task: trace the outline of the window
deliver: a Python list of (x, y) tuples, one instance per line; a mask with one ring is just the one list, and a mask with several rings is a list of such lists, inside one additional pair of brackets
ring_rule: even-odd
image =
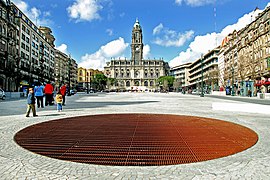
[(130, 85), (130, 81), (127, 81), (126, 84), (127, 87), (131, 86)]
[(22, 30), (25, 31), (25, 29), (26, 29), (24, 25), (22, 25)]
[(25, 42), (25, 36), (26, 35), (22, 34), (22, 38)]
[(144, 86), (148, 86), (148, 82), (146, 80), (144, 83)]
[(21, 48), (24, 49), (25, 49), (25, 44), (23, 43), (21, 43)]

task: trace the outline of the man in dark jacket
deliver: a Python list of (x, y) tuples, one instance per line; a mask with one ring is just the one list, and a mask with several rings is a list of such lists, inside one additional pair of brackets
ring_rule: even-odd
[(30, 117), (29, 116), (31, 109), (33, 113), (33, 117), (39, 116), (36, 114), (35, 102), (35, 98), (33, 88), (29, 88), (29, 93), (27, 99), (27, 103), (28, 105), (26, 113), (26, 117)]

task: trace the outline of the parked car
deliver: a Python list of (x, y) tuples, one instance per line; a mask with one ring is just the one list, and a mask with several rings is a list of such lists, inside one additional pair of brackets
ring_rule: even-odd
[(70, 95), (75, 95), (76, 93), (76, 91), (74, 90), (70, 90)]
[(4, 90), (3, 91), (0, 87), (0, 99), (5, 100), (6, 96)]
[(89, 92), (90, 93), (95, 93), (95, 90), (94, 89), (90, 89)]

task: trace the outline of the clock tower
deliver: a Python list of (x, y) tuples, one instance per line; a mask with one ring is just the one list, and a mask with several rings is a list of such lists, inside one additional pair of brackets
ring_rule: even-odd
[(142, 34), (142, 30), (138, 20), (137, 18), (136, 21), (133, 27), (132, 34), (131, 52), (132, 61), (133, 61), (135, 65), (140, 65), (143, 58), (143, 49)]

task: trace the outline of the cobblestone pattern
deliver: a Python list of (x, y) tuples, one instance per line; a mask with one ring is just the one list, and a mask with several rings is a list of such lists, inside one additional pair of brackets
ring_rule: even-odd
[[(195, 96), (183, 95), (175, 93), (164, 94), (120, 93), (111, 93), (109, 94), (96, 96), (76, 95), (68, 98), (68, 103), (63, 112), (57, 113), (54, 107), (47, 107), (44, 109), (38, 109), (38, 113), (39, 117), (35, 118), (32, 117), (28, 118), (24, 117), (25, 107), (21, 105), (25, 101), (17, 101), (20, 103), (8, 102), (0, 102), (0, 109), (4, 106), (7, 108), (16, 108), (20, 109), (22, 113), (20, 115), (0, 116), (0, 179), (95, 179), (180, 179), (239, 179), (270, 179), (270, 147), (270, 143), (269, 139), (270, 135), (270, 118), (263, 114), (235, 112), (217, 111), (212, 110), (212, 102), (233, 102), (229, 100), (215, 99), (208, 97), (202, 98)], [(259, 140), (256, 145), (245, 151), (227, 157), (203, 162), (179, 165), (147, 167), (130, 167), (110, 166), (90, 165), (58, 160), (39, 155), (26, 150), (16, 144), (13, 139), (16, 132), (30, 125), (50, 120), (74, 116), (98, 114), (107, 114), (109, 113), (149, 113), (189, 115), (200, 116), (219, 119), (237, 123), (248, 127), (254, 130), (259, 135)]]

